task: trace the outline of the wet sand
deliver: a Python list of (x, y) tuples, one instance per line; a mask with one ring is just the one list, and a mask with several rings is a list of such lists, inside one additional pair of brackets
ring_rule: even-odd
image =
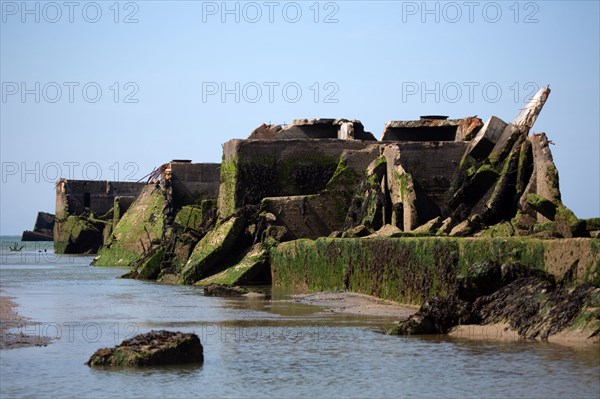
[(399, 320), (404, 319), (415, 313), (419, 308), (415, 306), (406, 305), (391, 301), (381, 299), (371, 296), (357, 293), (347, 292), (320, 292), (318, 293), (293, 295), (293, 301), (300, 303), (325, 307), (327, 312), (357, 314), (371, 316), (395, 317)]
[(21, 332), (8, 332), (12, 329), (21, 328), (30, 322), (28, 319), (20, 315), (14, 310), (17, 306), (11, 299), (15, 298), (0, 295), (0, 350), (5, 349), (10, 349), (35, 346), (45, 346), (50, 343), (50, 339), (46, 337), (26, 335)]
[[(348, 292), (320, 292), (308, 294), (298, 294), (292, 296), (294, 302), (324, 307), (326, 312), (357, 314), (371, 316), (394, 317), (399, 321), (407, 318), (418, 311), (418, 307), (385, 300), (363, 294)], [(523, 341), (524, 339), (506, 323), (498, 323), (487, 325), (465, 325), (454, 327), (449, 333), (449, 337), (472, 340), (485, 340), (510, 342)], [(548, 338), (548, 342), (572, 346), (589, 345), (598, 345), (600, 341), (600, 336), (589, 337), (594, 331), (588, 329), (580, 331), (566, 330), (553, 335)]]
[[(447, 334), (451, 337), (474, 340), (507, 341), (525, 341), (526, 339), (520, 336), (517, 331), (511, 329), (508, 323), (498, 323), (486, 325), (463, 325), (455, 327)], [(579, 330), (572, 330), (566, 329), (549, 337), (547, 342), (571, 346), (592, 345), (598, 346), (600, 342), (600, 336), (596, 336), (590, 337), (594, 331), (589, 329)], [(539, 339), (535, 341), (541, 342)]]

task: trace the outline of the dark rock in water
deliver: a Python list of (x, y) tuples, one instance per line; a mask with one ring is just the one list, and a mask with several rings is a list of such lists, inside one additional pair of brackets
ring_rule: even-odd
[(387, 332), (392, 335), (413, 335), (436, 334), (446, 334), (454, 325), (471, 323), (473, 318), (471, 312), (469, 304), (453, 296), (448, 297), (433, 297), (428, 299), (420, 308), (418, 312), (411, 316), (406, 320), (401, 322)]
[(203, 349), (199, 337), (195, 334), (161, 330), (138, 335), (123, 342), (115, 348), (101, 348), (93, 354), (86, 364), (91, 367), (100, 367), (104, 366), (117, 367), (137, 367), (182, 364), (203, 363)]
[(226, 285), (213, 283), (214, 284), (209, 284), (204, 287), (204, 296), (241, 296), (245, 294), (249, 293), (249, 291), (241, 287), (234, 286), (230, 286)]
[(397, 335), (441, 334), (449, 332), (454, 326), (462, 324), (481, 324), (508, 323), (522, 338), (547, 340), (550, 336), (570, 327), (585, 328), (594, 331), (589, 338), (600, 334), (600, 289), (588, 283), (573, 286), (568, 283), (568, 277), (557, 283), (554, 277), (542, 270), (529, 268), (519, 264), (504, 264), (500, 267), (497, 262), (487, 261), (471, 265), (464, 275), (459, 278), (457, 292), (446, 297), (431, 297), (421, 307), (418, 312), (389, 330), (388, 334)]

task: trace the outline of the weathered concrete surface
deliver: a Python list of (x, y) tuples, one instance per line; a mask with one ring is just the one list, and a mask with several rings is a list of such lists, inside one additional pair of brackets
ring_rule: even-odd
[(54, 241), (55, 252), (59, 254), (94, 254), (98, 252), (103, 240), (102, 234), (103, 226), (101, 223), (92, 223), (86, 217), (71, 215), (64, 220), (56, 223), (61, 225), (55, 230)]
[(359, 150), (367, 147), (369, 142), (354, 140), (316, 139), (312, 140), (232, 140), (224, 144), (224, 149), (218, 207), (220, 216), (225, 217), (232, 214), (243, 206), (250, 204), (259, 204), (262, 199), (268, 197), (317, 194), (324, 189), (336, 170), (340, 156), (344, 150)]
[(470, 141), (475, 138), (479, 131), (483, 127), (483, 123), (481, 119), (475, 116), (471, 117), (467, 117), (460, 120), (457, 130), (456, 134), (455, 141)]
[(589, 282), (600, 286), (600, 240), (583, 238), (546, 240), (527, 238), (508, 238), (504, 239), (476, 238), (421, 237), (417, 238), (353, 239), (322, 238), (315, 240), (299, 240), (283, 243), (272, 249), (270, 254), (273, 285), (293, 287), (315, 291), (324, 290), (348, 290), (404, 303), (420, 304), (430, 296), (443, 296), (454, 291), (457, 278), (469, 265), (486, 260), (493, 260), (501, 263), (518, 262), (526, 267), (545, 270), (560, 280), (565, 279), (576, 282)]
[(404, 221), (399, 226), (409, 231), (438, 216), (442, 215), (442, 210), (446, 205), (451, 182), (467, 146), (467, 142), (428, 142), (422, 143), (410, 142), (404, 143), (391, 144), (385, 148), (384, 153), (387, 163), (387, 180), (393, 207), (402, 204), (403, 214), (402, 218), (397, 218)]
[(197, 204), (203, 200), (212, 199), (216, 199), (218, 195), (220, 180), (220, 164), (214, 163), (196, 163), (177, 161), (173, 161), (168, 163), (164, 173), (166, 180), (170, 181), (173, 191), (173, 204), (176, 208), (186, 205)]
[(55, 214), (58, 219), (63, 218), (67, 214), (72, 214), (77, 215), (87, 211), (91, 211), (97, 214), (103, 214), (109, 211), (113, 207), (115, 196), (131, 196), (136, 197), (145, 185), (144, 183), (128, 182), (106, 181), (76, 180), (59, 179), (56, 185), (56, 210)]
[[(107, 222), (114, 217), (110, 213), (113, 209), (115, 198), (119, 196), (137, 196), (143, 187), (144, 183), (102, 181), (72, 180), (58, 179), (56, 186), (56, 202), (55, 221), (53, 234), (55, 241), (55, 253), (95, 253), (104, 241), (104, 228), (111, 229)], [(77, 243), (79, 235), (71, 234), (80, 230), (85, 233), (86, 242), (81, 245)], [(73, 215), (87, 224), (79, 224), (78, 229), (73, 229), (75, 219), (68, 220)], [(77, 251), (80, 247), (82, 252), (61, 252), (64, 251)], [(93, 236), (98, 242), (89, 242)], [(86, 225), (94, 225), (94, 229), (89, 229)], [(98, 228), (99, 234), (93, 231)]]
[[(326, 150), (336, 152), (354, 142), (324, 141), (314, 140), (306, 144), (319, 145), (318, 149), (294, 142), (294, 151), (276, 142), (227, 143), (231, 145), (240, 145), (244, 150), (233, 149), (228, 156), (227, 147), (224, 164), (232, 164), (230, 177), (224, 172), (220, 201), (222, 216), (228, 209), (234, 209), (230, 193), (238, 193), (247, 200), (249, 193), (257, 199), (264, 193), (273, 192), (274, 196), (266, 195), (262, 201), (267, 211), (275, 215), (278, 225), (285, 226), (290, 233), (289, 238), (315, 238), (328, 235), (344, 228), (366, 223), (375, 230), (394, 221), (406, 230), (410, 230), (440, 215), (452, 177), (467, 145), (466, 142), (415, 142), (361, 144), (355, 148), (342, 150), (341, 163), (336, 168), (344, 179), (340, 184), (334, 184), (334, 178), (327, 184), (319, 183), (326, 176), (334, 177), (332, 172), (318, 177), (317, 184), (304, 186), (305, 195), (285, 195), (285, 191), (301, 191), (296, 187), (274, 190), (287, 167), (282, 171), (278, 171), (280, 160), (271, 160), (271, 167), (256, 165), (254, 159), (264, 162), (265, 158), (282, 151), (290, 151), (292, 155), (282, 154), (280, 159), (298, 166), (315, 158), (314, 154)], [(376, 162), (383, 152), (381, 176), (375, 176), (375, 170), (371, 171), (373, 181), (364, 182), (365, 186), (358, 187), (369, 164)], [(238, 170), (237, 164), (243, 163), (258, 176), (251, 180)], [(298, 161), (299, 152), (314, 149), (305, 161)], [(272, 181), (271, 187), (261, 187), (263, 181)], [(388, 208), (386, 196), (390, 195), (392, 208)], [(352, 221), (348, 227), (348, 217), (362, 219)], [(257, 153), (249, 153), (252, 148), (258, 149)], [(393, 208), (402, 215), (394, 215)], [(317, 165), (315, 171), (323, 165)], [(266, 155), (268, 148), (271, 155)]]
[(250, 134), (249, 139), (285, 140), (294, 139), (331, 139), (354, 140), (363, 140), (374, 141), (376, 140), (370, 132), (365, 132), (364, 127), (360, 121), (355, 120), (324, 118), (314, 118), (312, 119), (294, 119), (291, 124), (282, 127), (278, 126), (262, 125)]
[(166, 199), (162, 190), (154, 184), (145, 186), (140, 194), (121, 218), (114, 229), (110, 243), (102, 248), (94, 262), (98, 266), (127, 266), (140, 259), (154, 245), (159, 243), (163, 234), (163, 214), (166, 204)]
[(408, 121), (389, 121), (385, 126), (381, 141), (461, 141), (470, 140), (477, 132), (483, 124), (479, 118), (474, 117), (470, 117), (462, 119), (429, 119), (423, 116), (420, 120)]
[(224, 261), (235, 244), (239, 236), (243, 233), (245, 225), (245, 221), (243, 217), (232, 217), (210, 231), (198, 242), (180, 276), (180, 282), (183, 284), (192, 284), (211, 274), (218, 265), (218, 263)]
[(55, 222), (55, 218), (54, 214), (43, 212), (38, 212), (34, 226), (33, 231), (25, 231), (23, 232), (21, 241), (53, 241), (53, 231)]
[(270, 271), (268, 263), (268, 250), (261, 244), (257, 244), (248, 251), (240, 262), (222, 271), (199, 281), (198, 285), (218, 284), (225, 285), (245, 285), (257, 283), (264, 284), (270, 282)]
[(211, 224), (212, 220), (216, 217), (216, 200), (204, 200), (198, 205), (187, 205), (178, 210), (174, 222), (176, 226), (177, 226), (185, 232), (190, 230), (199, 233), (203, 233), (207, 226)]
[(531, 212), (532, 208), (527, 203), (527, 196), (531, 194), (536, 194), (552, 202), (561, 204), (561, 197), (559, 185), (559, 176), (549, 146), (549, 141), (545, 133), (530, 135), (528, 139), (531, 145), (533, 160), (533, 170), (530, 178), (519, 201), (520, 208), (526, 213), (536, 217), (538, 222), (542, 223), (550, 221), (547, 217), (540, 213)]
[(322, 195), (316, 195), (281, 197), (265, 198), (263, 201), (265, 211), (272, 213), (276, 216), (275, 225), (284, 226), (288, 232), (287, 239), (312, 238), (327, 236), (332, 232), (341, 230), (343, 228), (346, 215), (344, 204), (340, 204), (337, 199), (330, 195)]
[(275, 139), (276, 133), (282, 129), (282, 125), (273, 125), (269, 124), (269, 125), (263, 123), (253, 131), (251, 133), (248, 138), (250, 140), (271, 140)]
[(197, 335), (186, 333), (161, 330), (138, 335), (122, 342), (114, 348), (106, 348), (100, 349), (93, 354), (86, 364), (91, 367), (140, 367), (198, 363), (202, 363), (204, 359), (203, 354), (203, 348)]
[(315, 238), (328, 235), (335, 231), (341, 231), (344, 227), (347, 220), (347, 215), (352, 199), (365, 172), (370, 163), (380, 155), (382, 148), (378, 145), (372, 145), (360, 150), (345, 150), (342, 154), (336, 170), (326, 187), (321, 193), (312, 195), (279, 197), (271, 197), (263, 199), (262, 204), (265, 210), (276, 216), (272, 224), (278, 226), (284, 226), (287, 232), (286, 240), (302, 238)]
[(470, 156), (477, 160), (481, 160), (487, 157), (495, 146), (506, 127), (507, 123), (496, 117), (494, 115), (488, 119), (484, 125), (479, 131), (475, 137), (470, 143), (467, 152)]

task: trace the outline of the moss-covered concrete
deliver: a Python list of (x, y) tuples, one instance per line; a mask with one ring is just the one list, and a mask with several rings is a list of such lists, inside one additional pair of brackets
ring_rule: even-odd
[(137, 261), (154, 245), (159, 243), (163, 233), (163, 225), (164, 221), (163, 214), (166, 204), (166, 199), (161, 189), (149, 184), (142, 191), (134, 202), (121, 218), (114, 229), (111, 242), (100, 250), (94, 264), (98, 266), (127, 266)]
[(223, 162), (221, 168), (221, 181), (219, 199), (219, 211), (221, 216), (227, 216), (232, 214), (243, 206), (250, 204), (258, 204), (263, 198), (278, 196), (289, 196), (307, 194), (315, 194), (324, 189), (327, 183), (335, 171), (338, 163), (338, 157), (313, 155), (315, 156), (291, 157), (281, 158), (277, 156), (254, 157), (241, 160), (236, 158)]
[(98, 251), (103, 239), (102, 237), (104, 224), (95, 224), (90, 221), (84, 216), (69, 215), (67, 218), (56, 222), (61, 224), (59, 228), (54, 230), (58, 233), (54, 235), (54, 245), (55, 253), (60, 254), (94, 254)]
[(192, 284), (200, 280), (208, 275), (217, 267), (218, 263), (222, 261), (228, 256), (229, 252), (235, 244), (238, 238), (244, 230), (245, 225), (245, 221), (243, 217), (232, 217), (210, 231), (201, 239), (195, 247), (186, 265), (182, 271), (180, 277), (180, 283), (185, 284)]
[(203, 279), (198, 282), (199, 285), (207, 285), (213, 283), (227, 285), (238, 285), (249, 284), (257, 282), (257, 277), (262, 277), (268, 269), (268, 252), (261, 244), (257, 244), (245, 255), (241, 261), (223, 271)]
[(203, 217), (202, 211), (199, 207), (193, 206), (183, 206), (177, 213), (175, 219), (175, 223), (184, 230), (189, 229), (199, 231), (202, 225)]
[(281, 244), (270, 251), (272, 279), (274, 285), (292, 287), (308, 290), (348, 290), (406, 303), (419, 304), (432, 295), (444, 296), (454, 291), (458, 276), (465, 271), (468, 265), (485, 260), (494, 260), (500, 262), (518, 262), (527, 267), (542, 269), (561, 279), (568, 273), (573, 274), (573, 281), (599, 283), (600, 263), (597, 254), (600, 248), (600, 239), (566, 239), (546, 240), (526, 238), (478, 238), (424, 237), (420, 238), (349, 239), (322, 238), (315, 240), (297, 240)]

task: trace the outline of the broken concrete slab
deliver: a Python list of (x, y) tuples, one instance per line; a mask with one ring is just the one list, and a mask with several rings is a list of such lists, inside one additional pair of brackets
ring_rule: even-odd
[(430, 234), (434, 234), (439, 230), (442, 225), (443, 221), (441, 217), (439, 216), (435, 218), (414, 229), (413, 232), (416, 234), (423, 233)]
[(467, 117), (460, 120), (456, 133), (455, 141), (471, 141), (478, 133), (482, 127), (483, 123), (481, 119), (476, 116), (471, 117)]
[(429, 117), (423, 116), (420, 120), (406, 121), (389, 121), (385, 126), (381, 141), (461, 141), (476, 133), (479, 128), (483, 125), (479, 118), (473, 117), (458, 119), (445, 119), (448, 117)]
[(386, 224), (374, 233), (366, 236), (364, 238), (368, 239), (373, 238), (387, 238), (392, 237), (398, 234), (402, 233), (402, 230), (395, 226), (388, 224)]
[(549, 87), (542, 87), (530, 100), (526, 106), (521, 110), (515, 118), (512, 123), (516, 126), (525, 127), (528, 131), (532, 128), (544, 105), (551, 91)]
[(216, 266), (226, 258), (245, 228), (245, 219), (242, 217), (231, 217), (210, 231), (198, 242), (180, 276), (180, 283), (185, 284), (192, 284), (209, 275), (213, 271)]
[(43, 212), (38, 212), (34, 226), (33, 231), (24, 231), (22, 235), (21, 241), (53, 241), (53, 233), (55, 221), (55, 217), (54, 214)]
[(436, 234), (439, 235), (446, 235), (450, 233), (454, 225), (454, 221), (451, 217), (447, 217), (449, 218), (444, 219), (438, 230)]
[(519, 136), (527, 136), (530, 130), (533, 126), (547, 99), (550, 92), (550, 88), (544, 87), (539, 90), (528, 103), (519, 113), (515, 118), (504, 130), (501, 136), (491, 152), (489, 158), (494, 165), (502, 162)]
[(506, 125), (506, 127), (488, 157), (491, 163), (496, 166), (502, 164), (506, 157), (510, 152), (514, 144), (519, 138), (527, 136), (527, 132), (524, 129), (512, 124)]
[[(296, 119), (290, 124), (283, 127), (273, 135), (273, 139), (278, 140), (301, 139), (327, 139), (358, 140), (375, 141), (374, 136), (370, 133), (364, 131), (364, 127), (360, 121), (354, 120), (327, 118), (314, 118), (310, 119)], [(270, 134), (262, 132), (267, 128), (262, 128), (262, 131), (258, 132), (254, 135), (256, 137), (260, 135), (266, 138)]]
[(257, 283), (264, 283), (270, 281), (270, 270), (268, 264), (268, 250), (261, 244), (255, 244), (238, 263), (218, 273), (205, 278), (199, 281), (198, 285), (218, 284), (225, 285), (241, 285)]
[(366, 237), (375, 233), (365, 225), (358, 225), (346, 231), (342, 234), (342, 238), (355, 238)]
[(153, 254), (146, 259), (144, 261), (137, 269), (137, 274), (136, 278), (146, 280), (156, 280), (160, 273), (161, 269), (161, 264), (164, 258), (164, 249), (159, 249)]
[(218, 206), (220, 218), (224, 218), (234, 213), (245, 205), (258, 205), (263, 198), (269, 197), (317, 194), (323, 190), (336, 171), (341, 154), (347, 150), (359, 150), (367, 148), (370, 143), (356, 140), (316, 140), (276, 140), (272, 141), (260, 140), (232, 140), (224, 144), (224, 155), (221, 170), (221, 181)]
[(97, 225), (90, 222), (87, 218), (82, 216), (71, 215), (64, 221), (57, 221), (61, 225), (55, 230), (58, 234), (54, 238), (54, 242), (55, 252), (61, 254), (96, 254), (102, 243), (102, 229)]
[[(447, 205), (450, 187), (461, 159), (468, 145), (466, 142), (409, 142), (407, 143), (396, 143), (386, 146), (383, 152), (387, 162), (387, 185), (392, 205), (392, 217), (403, 222), (397, 226), (403, 227), (405, 231), (410, 231), (427, 221), (442, 215), (442, 211)], [(402, 205), (403, 216), (399, 217), (398, 212), (400, 202)]]
[(282, 125), (277, 125), (265, 124), (263, 123), (253, 131), (251, 133), (248, 137), (248, 140), (271, 140), (275, 139), (277, 133), (282, 129)]
[(453, 228), (452, 229), (449, 234), (451, 236), (459, 237), (463, 237), (471, 235), (477, 228), (477, 226), (467, 219), (457, 225)]
[(548, 219), (554, 221), (556, 216), (558, 205), (550, 200), (540, 195), (533, 193), (527, 194), (526, 200), (527, 204), (531, 206), (536, 212), (538, 212)]
[[(535, 194), (547, 199), (556, 204), (562, 203), (560, 192), (558, 172), (550, 150), (548, 137), (544, 133), (529, 135), (528, 140), (531, 144), (533, 163), (532, 174), (519, 200), (519, 206), (521, 210), (532, 215), (530, 206), (527, 202), (527, 197), (531, 194)], [(538, 222), (543, 223), (548, 222), (550, 219), (538, 212), (537, 217)]]
[(285, 227), (287, 230), (286, 239), (311, 238), (315, 238), (328, 235), (333, 231), (342, 229), (345, 221), (347, 207), (345, 199), (326, 193), (327, 194), (300, 196), (276, 197), (270, 197), (263, 199), (262, 205), (266, 211), (275, 215), (277, 225)]
[(490, 117), (479, 131), (475, 137), (470, 143), (467, 149), (467, 153), (472, 157), (478, 161), (486, 158), (492, 150), (507, 126), (507, 123), (496, 117)]
[(167, 203), (165, 196), (161, 188), (153, 184), (145, 186), (140, 194), (121, 218), (113, 231), (113, 237), (109, 244), (101, 248), (94, 264), (100, 266), (127, 266), (138, 260), (155, 245), (159, 244), (163, 234), (163, 213)]

